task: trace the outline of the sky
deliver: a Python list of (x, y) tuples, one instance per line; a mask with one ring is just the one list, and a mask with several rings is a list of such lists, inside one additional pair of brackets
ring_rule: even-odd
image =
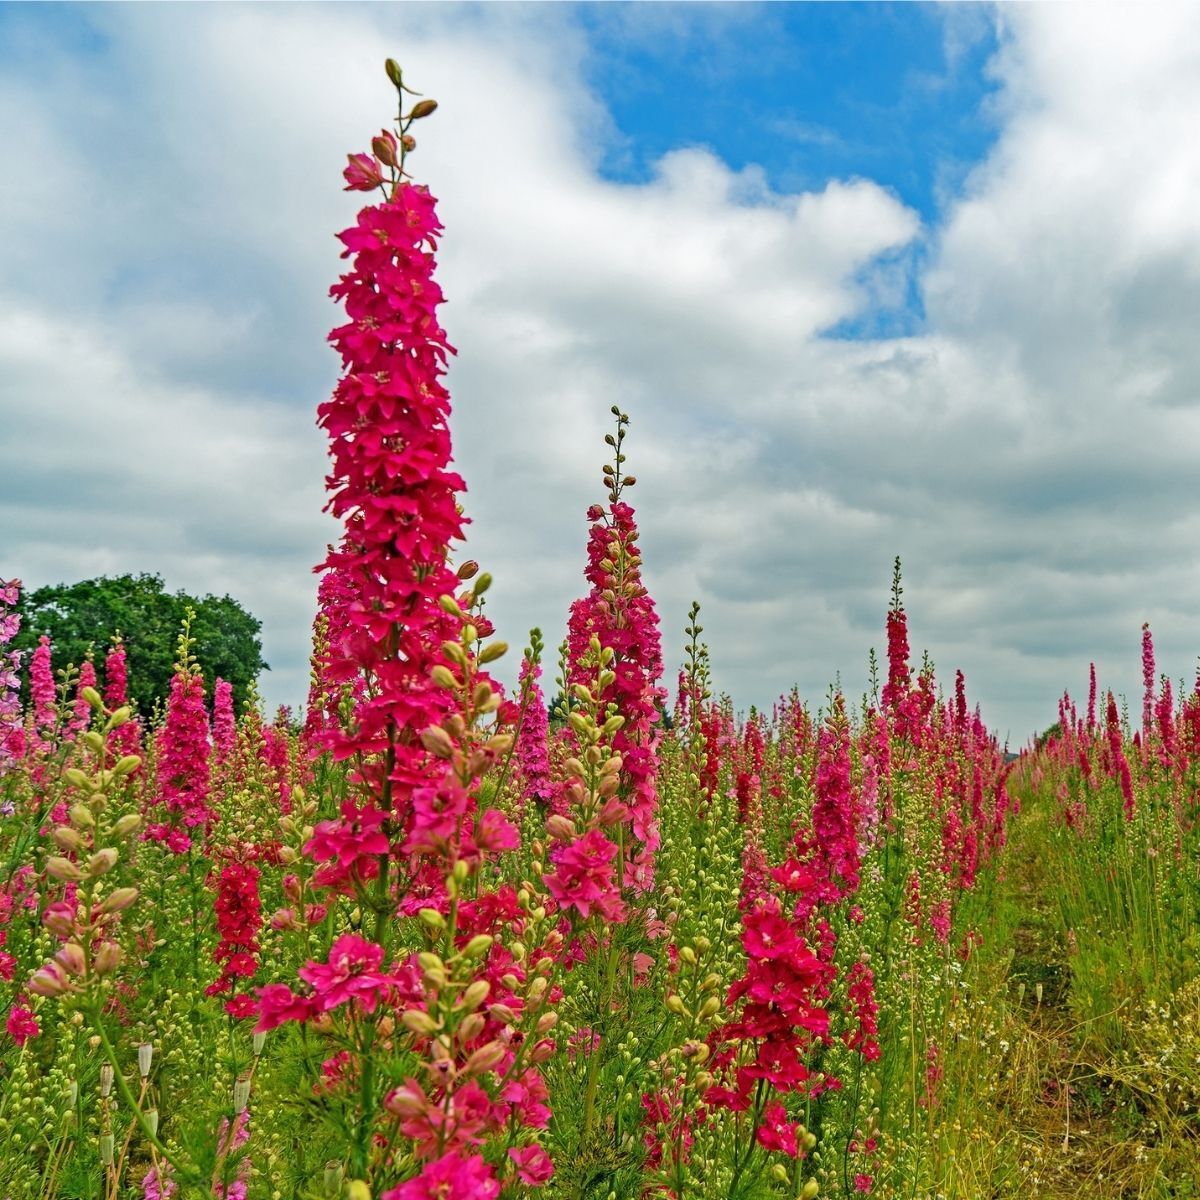
[(869, 649), (882, 653), (893, 557), (901, 556), (913, 652), (928, 651), (946, 688), (959, 668), (987, 723), (1015, 746), (1052, 722), (1064, 688), (1085, 699), (1088, 663), (1138, 707), (1141, 622), (1152, 623), (1161, 670), (1191, 680), (1200, 648), (1200, 336), (1200, 4), (1072, 4), (0, 5), (0, 380), (0, 574), (35, 586), (128, 571), (160, 572), (169, 588), (232, 595), (262, 619), (268, 703), (303, 703), (317, 563), (337, 530), (322, 510), (326, 447), (313, 415), (338, 378), (325, 333), (339, 320), (327, 290), (342, 268), (334, 235), (356, 215), (340, 169), (393, 114), (386, 55), (440, 108), (421, 127), (411, 169), (441, 200), (443, 321), (458, 352), (450, 373), (456, 462), (467, 480), (468, 554), (494, 574), (490, 611), (503, 637), (520, 647), (535, 624), (555, 646), (582, 581), (588, 505), (600, 500), (610, 405), (630, 413), (628, 452), (648, 584), (659, 608), (669, 674), (681, 660), (688, 604), (698, 599), (717, 684), (744, 710), (793, 687), (818, 705), (835, 679), (853, 699), (866, 688)]

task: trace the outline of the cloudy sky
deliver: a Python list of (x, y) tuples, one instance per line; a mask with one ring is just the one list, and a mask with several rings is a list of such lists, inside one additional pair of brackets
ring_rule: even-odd
[(334, 235), (356, 212), (339, 172), (392, 112), (382, 61), (390, 54), (441, 108), (422, 128), (413, 170), (442, 198), (444, 321), (459, 353), (452, 370), (457, 460), (469, 483), (470, 553), (497, 575), (492, 614), (514, 645), (537, 623), (554, 645), (581, 584), (587, 506), (599, 498), (609, 405), (631, 413), (629, 452), (649, 583), (660, 607), (668, 662), (679, 661), (688, 603), (698, 598), (719, 684), (744, 708), (796, 685), (816, 702), (836, 675), (851, 696), (865, 688), (868, 648), (881, 648), (893, 556), (902, 556), (913, 646), (928, 649), (945, 681), (961, 666), (989, 724), (1016, 743), (1053, 720), (1062, 688), (1085, 693), (1088, 661), (1137, 704), (1140, 623), (1151, 621), (1164, 670), (1191, 676), (1200, 641), (1200, 5), (1048, 5), (417, 5), (0, 5), (0, 574), (36, 585), (123, 571), (159, 571), (171, 589), (232, 594), (263, 619), (270, 702), (303, 700), (316, 562), (335, 531), (321, 511), (325, 448), (312, 414), (337, 377), (324, 334), (338, 317), (326, 294), (340, 267)]

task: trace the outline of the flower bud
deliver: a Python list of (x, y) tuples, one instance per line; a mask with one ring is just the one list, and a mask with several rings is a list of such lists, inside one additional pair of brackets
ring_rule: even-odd
[(107, 725), (109, 728), (114, 729), (124, 725), (130, 721), (132, 717), (132, 710), (130, 706), (124, 705), (113, 712), (109, 718)]
[(492, 1069), (499, 1063), (506, 1053), (505, 1047), (498, 1041), (492, 1041), (474, 1051), (468, 1058), (463, 1068), (464, 1074), (479, 1074)]
[(413, 1033), (422, 1036), (429, 1036), (436, 1032), (438, 1028), (437, 1022), (425, 1011), (418, 1009), (408, 1009), (401, 1016), (402, 1023)]
[(430, 669), (429, 674), (434, 683), (443, 688), (449, 689), (453, 689), (458, 686), (458, 682), (454, 675), (448, 668), (441, 664), (437, 664)]
[(439, 726), (431, 726), (422, 732), (421, 737), (422, 743), (427, 750), (436, 757), (444, 759), (450, 758), (454, 751), (454, 744), (448, 733)]
[(122, 911), (132, 905), (137, 898), (139, 893), (137, 887), (122, 887), (115, 889), (106, 896), (99, 906), (99, 912), (104, 915)]
[(504, 1025), (515, 1025), (519, 1020), (519, 1015), (511, 1006), (498, 1002), (489, 1006), (488, 1013), (490, 1018)]
[(71, 986), (67, 978), (57, 963), (50, 962), (46, 964), (32, 975), (27, 985), (28, 991), (36, 995), (48, 998), (58, 998), (70, 990)]
[(80, 697), (92, 708), (97, 711), (101, 711), (104, 707), (102, 698), (99, 692), (93, 687), (86, 686), (79, 691)]
[(488, 934), (478, 934), (471, 938), (468, 942), (463, 951), (466, 956), (473, 958), (481, 956), (489, 950), (494, 940), (493, 936)]
[(89, 731), (83, 735), (82, 739), (85, 745), (95, 753), (99, 754), (103, 753), (105, 746), (105, 741), (101, 734), (95, 731)]
[(87, 829), (95, 826), (95, 820), (90, 808), (86, 804), (76, 803), (71, 808), (69, 814), (71, 823), (78, 829)]
[(63, 773), (63, 777), (66, 782), (75, 787), (84, 790), (90, 790), (91, 778), (81, 770), (74, 767), (66, 769)]
[(806, 1182), (798, 1195), (798, 1200), (816, 1200), (820, 1190), (819, 1184), (816, 1179), (810, 1178)]
[(118, 819), (112, 829), (113, 836), (122, 838), (130, 835), (138, 830), (142, 823), (142, 815), (135, 813), (127, 813)]
[(118, 849), (111, 847), (107, 847), (92, 855), (88, 861), (87, 874), (89, 878), (96, 878), (109, 872), (117, 863), (119, 856)]
[(421, 908), (418, 914), (422, 922), (428, 926), (433, 930), (439, 931), (444, 929), (446, 925), (445, 917), (438, 910), (431, 908)]
[(124, 756), (115, 763), (112, 769), (113, 773), (116, 777), (121, 777), (132, 774), (141, 764), (141, 758), (137, 755), (132, 754)]
[(685, 1016), (689, 1015), (686, 1007), (681, 997), (673, 993), (667, 996), (665, 1003), (666, 1008), (672, 1013), (678, 1016)]
[(437, 101), (432, 99), (422, 99), (415, 104), (409, 114), (409, 118), (415, 120), (424, 118), (432, 114), (438, 107)]
[(96, 951), (93, 960), (93, 966), (96, 974), (101, 976), (109, 974), (119, 966), (123, 957), (121, 948), (117, 943), (110, 941), (104, 941)]
[(393, 167), (397, 165), (397, 144), (395, 136), (385, 129), (378, 136), (372, 139), (372, 150), (376, 157), (387, 166)]
[(65, 901), (59, 901), (49, 906), (43, 914), (42, 920), (47, 929), (59, 937), (64, 938), (69, 937), (73, 930), (75, 910), (73, 906)]
[(480, 664), (487, 664), (499, 659), (508, 651), (508, 644), (503, 641), (493, 641), (484, 648), (479, 655), (478, 660)]
[(347, 1185), (346, 1194), (347, 1200), (372, 1200), (372, 1194), (369, 1186), (364, 1180), (353, 1180)]
[(387, 1095), (384, 1101), (384, 1108), (393, 1115), (404, 1117), (416, 1116), (424, 1112), (427, 1106), (425, 1097), (416, 1090), (416, 1084), (410, 1086), (406, 1085), (394, 1089)]
[(68, 826), (59, 826), (54, 829), (52, 836), (54, 843), (59, 849), (69, 852), (77, 852), (83, 845), (83, 839), (77, 830)]
[(76, 864), (67, 859), (60, 856), (52, 856), (47, 859), (46, 866), (46, 873), (52, 877), (63, 881), (78, 882), (85, 877)]
[(54, 956), (54, 961), (69, 975), (82, 975), (86, 967), (86, 961), (84, 952), (81, 946), (75, 942), (68, 942), (63, 945)]
[(469, 1011), (478, 1007), (486, 998), (490, 990), (490, 983), (486, 980), (475, 980), (463, 992), (460, 1002), (462, 1007)]

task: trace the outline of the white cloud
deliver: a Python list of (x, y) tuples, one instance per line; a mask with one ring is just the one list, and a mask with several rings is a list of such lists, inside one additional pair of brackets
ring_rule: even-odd
[(389, 93), (378, 64), (391, 52), (443, 107), (420, 133), (415, 168), (442, 198), (444, 321), (460, 353), (451, 371), (457, 453), (470, 486), (471, 549), (497, 576), (493, 614), (514, 643), (536, 622), (555, 640), (581, 583), (585, 507), (600, 496), (601, 439), (614, 401), (634, 416), (630, 451), (647, 564), (672, 662), (691, 597), (701, 598), (719, 680), (742, 704), (765, 703), (796, 680), (815, 701), (839, 668), (849, 689), (863, 685), (867, 646), (879, 645), (893, 554), (904, 556), (914, 645), (930, 647), (945, 679), (960, 665), (994, 723), (1018, 737), (1053, 718), (1057, 692), (1085, 680), (1088, 657), (1124, 688), (1136, 688), (1138, 628), (1149, 616), (1173, 670), (1195, 650), (1192, 489), (1200, 352), (1189, 328), (1200, 288), (1195, 118), (1200, 109), (1197, 8), (1103, 11), (1029, 5), (1003, 9), (1008, 35), (996, 64), (1004, 131), (939, 231), (926, 284), (929, 333), (877, 343), (832, 342), (819, 336), (895, 282), (871, 264), (908, 248), (920, 232), (914, 213), (870, 179), (834, 180), (815, 193), (774, 195), (757, 169), (734, 172), (702, 146), (673, 150), (644, 185), (603, 181), (594, 169), (613, 132), (601, 102), (582, 83), (587, 44), (565, 8), (300, 8), (84, 9), (105, 45), (86, 56), (46, 46), (38, 63), (0, 82), (0, 124), (17, 131), (12, 157), (31, 166), (0, 193), (0, 383), (3, 565), (37, 583), (123, 569), (162, 570), (170, 586), (232, 592), (265, 619), (270, 698), (301, 700), (313, 584), (309, 571), (330, 531), (320, 512), (321, 442), (311, 417), (336, 375), (322, 337), (337, 315), (323, 296), (339, 268), (332, 233), (354, 215), (339, 187), (340, 164), (385, 120)]

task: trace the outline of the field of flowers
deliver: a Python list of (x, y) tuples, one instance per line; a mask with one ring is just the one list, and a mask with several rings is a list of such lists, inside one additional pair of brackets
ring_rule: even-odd
[(440, 230), (434, 198), (406, 175), (412, 123), (433, 111), (431, 100), (407, 108), (400, 69), (388, 63), (404, 114), (345, 169), (349, 189), (378, 194), (341, 236), (349, 266), (333, 290), (347, 318), (330, 336), (345, 370), (318, 418), (330, 441), (329, 504), (344, 533), (321, 567), (309, 694), (302, 719), (234, 706), (228, 683), (206, 692), (185, 623), (166, 709), (139, 714), (127, 702), (126, 648), (116, 641), (93, 661), (59, 664), (47, 639), (23, 662), (11, 649), (20, 584), (0, 582), (0, 1197), (428, 1200), (454, 1198), (816, 1197), (1193, 1196), (1200, 1089), (1200, 1008), (1196, 801), (1200, 753), (1200, 687), (1177, 708), (1145, 631), (1146, 701), (1138, 731), (1095, 686), (1084, 718), (1065, 697), (1052, 733), (1013, 761), (969, 702), (961, 672), (944, 693), (931, 664), (911, 665), (899, 569), (879, 607), (888, 647), (878, 686), (859, 702), (831, 691), (818, 707), (786, 695), (769, 712), (736, 713), (711, 676), (697, 606), (667, 643), (643, 580), (625, 414), (616, 409), (595, 505), (588, 510), (584, 578), (555, 659), (532, 630), (511, 696), (488, 673), (509, 650), (484, 613), (490, 575), (453, 557), (462, 535), (434, 257)]

